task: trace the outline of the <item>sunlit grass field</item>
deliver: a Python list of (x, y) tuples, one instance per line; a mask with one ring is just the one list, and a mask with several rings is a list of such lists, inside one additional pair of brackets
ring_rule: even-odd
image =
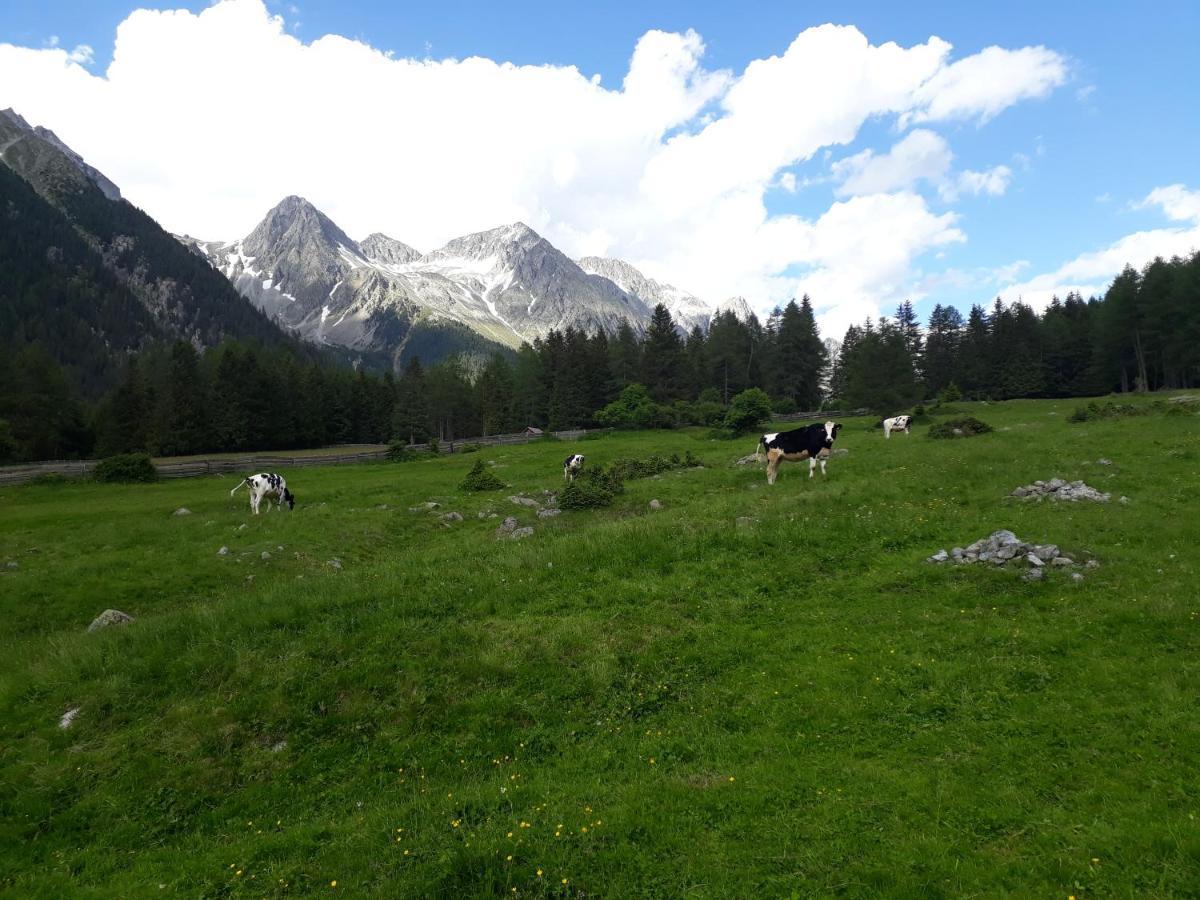
[[(958, 442), (928, 440), (926, 423), (887, 441), (868, 419), (846, 420), (827, 478), (808, 479), (807, 464), (786, 464), (772, 489), (761, 466), (733, 466), (755, 440), (716, 441), (700, 430), (622, 434), (568, 444), (546, 441), (407, 463), (286, 470), (297, 509), (253, 517), (233, 475), (121, 487), (87, 483), (2, 488), (0, 502), (0, 885), (10, 896), (755, 897), (862, 896), (1179, 897), (1200, 895), (1200, 418), (1156, 415), (1071, 424), (1073, 400), (956, 405), (997, 430)], [(505, 496), (560, 487), (562, 458), (577, 450), (593, 463), (691, 450), (707, 466), (629, 482), (613, 508), (540, 519)], [(1002, 529), (1101, 563), (1078, 584), (1057, 570), (1037, 584), (983, 566), (930, 566), (924, 557)], [(1005, 497), (1013, 487), (1060, 475), (1113, 493), (1111, 504), (1024, 504)], [(506, 491), (464, 495), (456, 486), (476, 458), (493, 459)], [(87, 634), (87, 623), (110, 606), (137, 617), (133, 625)], [(497, 540), (492, 533), (505, 514), (537, 529), (524, 541)], [(408, 509), (429, 499), (442, 504), (433, 514)], [(452, 510), (466, 518), (447, 527), (436, 516)], [(70, 729), (58, 719), (78, 706)]]

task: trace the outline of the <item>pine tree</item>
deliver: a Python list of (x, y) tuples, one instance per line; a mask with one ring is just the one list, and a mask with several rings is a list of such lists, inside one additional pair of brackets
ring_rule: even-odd
[(397, 438), (407, 440), (409, 444), (424, 443), (429, 437), (430, 409), (424, 370), (421, 365), (419, 357), (412, 357), (408, 362), (402, 376), (397, 384), (396, 401), (393, 417), (393, 435)]
[(653, 398), (660, 403), (682, 398), (684, 391), (683, 366), (684, 357), (682, 343), (671, 315), (663, 304), (659, 304), (654, 308), (645, 338), (642, 359), (642, 381)]

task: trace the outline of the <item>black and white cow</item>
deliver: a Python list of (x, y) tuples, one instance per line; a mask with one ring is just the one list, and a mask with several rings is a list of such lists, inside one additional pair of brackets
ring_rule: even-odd
[(568, 481), (573, 481), (575, 477), (582, 469), (585, 460), (585, 456), (581, 454), (574, 454), (566, 458), (564, 465), (564, 479)]
[(884, 419), (882, 423), (885, 437), (890, 439), (890, 433), (894, 431), (902, 431), (909, 435), (909, 430), (912, 420), (912, 416), (906, 415), (902, 415)]
[(267, 500), (267, 511), (271, 509), (271, 500), (274, 499), (278, 508), (287, 503), (289, 510), (294, 509), (295, 497), (287, 488), (285, 480), (282, 476), (271, 473), (259, 473), (245, 478), (229, 492), (231, 496), (242, 486), (248, 486), (250, 493), (250, 503), (253, 514), (258, 515), (263, 498)]
[(775, 484), (781, 460), (801, 461), (806, 459), (810, 461), (810, 478), (814, 477), (816, 466), (820, 463), (822, 474), (826, 475), (826, 463), (841, 425), (830, 421), (820, 424), (814, 424), (786, 432), (763, 434), (756, 452), (765, 451), (768, 460), (767, 475), (769, 484)]

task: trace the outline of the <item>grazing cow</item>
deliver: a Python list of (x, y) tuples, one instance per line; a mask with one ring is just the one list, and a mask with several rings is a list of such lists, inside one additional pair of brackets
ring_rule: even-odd
[(908, 435), (913, 416), (906, 415), (902, 415), (885, 419), (882, 423), (885, 437), (890, 439), (890, 433), (893, 431), (902, 431)]
[(568, 481), (573, 481), (578, 472), (581, 471), (585, 460), (585, 456), (581, 454), (573, 454), (566, 459), (564, 463), (564, 479)]
[(289, 506), (289, 510), (294, 509), (295, 497), (288, 489), (284, 478), (280, 475), (269, 473), (261, 473), (246, 477), (229, 492), (231, 497), (241, 486), (248, 486), (250, 493), (250, 503), (253, 514), (257, 515), (263, 499), (267, 499), (267, 511), (271, 509), (271, 500), (274, 499), (277, 507), (281, 507), (285, 503)]
[(810, 478), (814, 477), (816, 466), (820, 463), (822, 474), (826, 474), (826, 462), (841, 425), (828, 420), (823, 424), (814, 424), (790, 431), (763, 435), (760, 439), (759, 449), (766, 451), (768, 462), (767, 473), (769, 485), (775, 483), (780, 462), (784, 460), (795, 461), (810, 460)]

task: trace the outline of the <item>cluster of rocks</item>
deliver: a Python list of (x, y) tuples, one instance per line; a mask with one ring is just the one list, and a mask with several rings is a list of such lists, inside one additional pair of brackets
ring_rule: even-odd
[[(1076, 561), (1053, 544), (1031, 544), (1021, 540), (1010, 530), (1000, 530), (965, 547), (955, 547), (949, 551), (943, 549), (926, 559), (932, 563), (944, 563), (952, 561), (957, 564), (989, 563), (997, 566), (1026, 568), (1024, 576), (1027, 580), (1039, 580), (1045, 577), (1045, 569), (1050, 568), (1070, 569), (1079, 567)], [(1086, 568), (1097, 568), (1100, 564), (1094, 560), (1088, 560)], [(1082, 573), (1072, 572), (1072, 579), (1078, 581), (1083, 579)]]
[(498, 540), (502, 539), (519, 540), (532, 535), (535, 530), (530, 526), (520, 527), (517, 518), (510, 516), (505, 518), (501, 524), (496, 530), (495, 535)]
[(1029, 485), (1017, 487), (1012, 491), (1011, 496), (1026, 500), (1043, 500), (1077, 502), (1083, 500), (1104, 503), (1111, 501), (1111, 494), (1102, 492), (1085, 484), (1082, 480), (1068, 482), (1060, 478), (1054, 478), (1048, 481), (1039, 480)]

